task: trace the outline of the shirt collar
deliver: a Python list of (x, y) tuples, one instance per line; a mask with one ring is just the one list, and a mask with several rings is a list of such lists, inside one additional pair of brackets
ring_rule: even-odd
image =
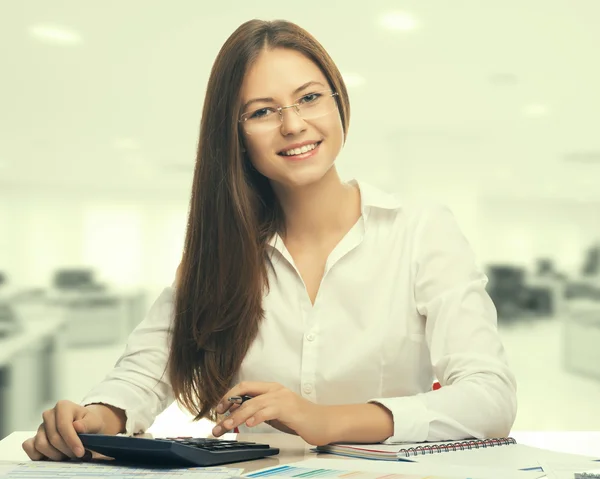
[(376, 208), (380, 209), (393, 210), (398, 209), (403, 205), (400, 199), (397, 195), (391, 194), (367, 183), (353, 178), (349, 183), (358, 186), (361, 194), (361, 212), (366, 221), (369, 215), (371, 209)]
[[(353, 179), (347, 182), (352, 185), (358, 186), (361, 197), (361, 213), (365, 226), (372, 208), (391, 210), (399, 209), (402, 205), (402, 202), (398, 196), (389, 193), (367, 183), (356, 179)], [(275, 234), (268, 243), (271, 247), (276, 247), (276, 242), (280, 238), (278, 234)]]

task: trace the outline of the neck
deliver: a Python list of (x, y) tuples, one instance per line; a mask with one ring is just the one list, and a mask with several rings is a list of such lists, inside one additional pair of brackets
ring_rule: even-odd
[(357, 187), (342, 182), (333, 166), (320, 181), (305, 186), (292, 188), (279, 185), (274, 185), (275, 192), (279, 200), (285, 216), (286, 231), (284, 240), (292, 238), (296, 241), (302, 241), (321, 242), (331, 234), (346, 230), (360, 218), (360, 193)]

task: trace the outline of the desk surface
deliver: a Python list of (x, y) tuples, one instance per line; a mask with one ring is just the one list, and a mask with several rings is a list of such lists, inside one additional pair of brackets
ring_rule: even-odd
[[(524, 432), (515, 431), (510, 435), (520, 443), (556, 451), (600, 457), (600, 431)], [(300, 461), (305, 459), (322, 457), (331, 458), (331, 455), (310, 453), (311, 446), (298, 437), (285, 434), (275, 433), (273, 434), (238, 434), (238, 439), (270, 444), (275, 447), (279, 447), (281, 451), (279, 455), (259, 460), (232, 464), (231, 467), (243, 467), (245, 473), (258, 469), (293, 462)], [(8, 460), (13, 461), (28, 460), (28, 457), (22, 449), (21, 445), (24, 440), (34, 435), (33, 431), (19, 431), (11, 434), (0, 442), (0, 460)]]

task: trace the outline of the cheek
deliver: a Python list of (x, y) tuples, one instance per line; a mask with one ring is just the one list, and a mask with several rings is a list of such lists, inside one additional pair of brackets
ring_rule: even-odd
[(249, 135), (243, 134), (243, 143), (247, 151), (248, 152), (253, 154), (253, 156), (258, 155), (258, 156), (268, 154), (272, 150), (272, 146), (275, 140), (275, 135), (263, 134), (253, 136)]
[(326, 136), (331, 149), (336, 150), (336, 151), (341, 149), (344, 143), (344, 133), (342, 124), (341, 120), (338, 116), (327, 125), (327, 129), (323, 132), (327, 135)]
[(270, 166), (269, 166), (272, 161), (271, 155), (273, 154), (271, 144), (272, 146), (272, 141), (267, 138), (256, 139), (250, 137), (245, 140), (247, 161), (251, 162), (254, 168), (262, 174), (268, 177)]

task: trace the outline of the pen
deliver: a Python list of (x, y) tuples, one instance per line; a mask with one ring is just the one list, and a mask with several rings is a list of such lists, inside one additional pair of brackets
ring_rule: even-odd
[(233, 403), (236, 404), (242, 404), (248, 400), (252, 399), (252, 397), (247, 395), (242, 395), (244, 396), (233, 396), (228, 398), (228, 401)]

